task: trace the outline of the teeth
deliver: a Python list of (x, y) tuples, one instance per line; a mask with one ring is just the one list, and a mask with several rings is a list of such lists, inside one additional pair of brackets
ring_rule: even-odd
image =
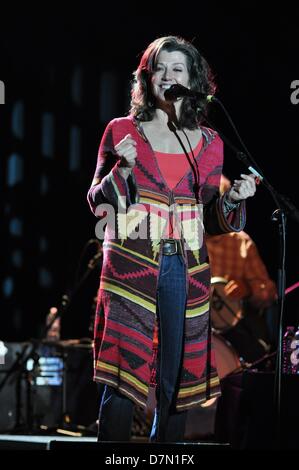
[(169, 85), (161, 85), (161, 88), (165, 89), (169, 89), (172, 85), (171, 84)]

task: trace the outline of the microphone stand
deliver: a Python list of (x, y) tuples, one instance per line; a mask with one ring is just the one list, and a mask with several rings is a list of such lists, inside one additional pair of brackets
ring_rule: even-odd
[[(279, 262), (277, 283), (278, 297), (278, 347), (276, 359), (276, 365), (274, 385), (274, 402), (275, 424), (275, 437), (277, 448), (282, 448), (281, 436), (281, 403), (282, 381), (282, 346), (284, 319), (285, 288), (286, 282), (286, 273), (285, 269), (286, 253), (286, 217), (288, 216), (299, 224), (299, 211), (290, 200), (290, 199), (276, 191), (263, 174), (243, 143), (229, 115), (224, 106), (219, 99), (213, 97), (213, 101), (219, 104), (224, 111), (244, 148), (246, 153), (241, 151), (215, 126), (211, 123), (204, 112), (197, 106), (194, 106), (197, 112), (201, 113), (208, 125), (216, 131), (224, 142), (233, 151), (235, 155), (244, 165), (247, 169), (257, 177), (260, 183), (264, 185), (269, 192), (275, 203), (277, 208), (273, 213), (270, 220), (278, 224), (279, 242)], [(195, 99), (193, 103), (195, 105)]]

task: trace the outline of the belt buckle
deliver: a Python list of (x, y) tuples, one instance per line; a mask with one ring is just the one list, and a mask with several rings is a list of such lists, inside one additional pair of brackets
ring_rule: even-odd
[(177, 241), (173, 239), (166, 239), (162, 241), (164, 242), (162, 243), (167, 243), (171, 244), (175, 246), (175, 251), (167, 254), (168, 255), (173, 255), (177, 254), (178, 251), (177, 250), (178, 246), (177, 248)]

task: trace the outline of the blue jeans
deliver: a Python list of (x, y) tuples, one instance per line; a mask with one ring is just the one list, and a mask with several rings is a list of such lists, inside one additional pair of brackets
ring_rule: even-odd
[(114, 388), (106, 385), (102, 397), (99, 416), (98, 436), (97, 437), (98, 441), (129, 441), (131, 436), (131, 430), (133, 418), (134, 407), (134, 403), (129, 399), (123, 395)]
[[(159, 329), (159, 342), (156, 396), (157, 404), (150, 438), (151, 442), (174, 442), (183, 441), (185, 428), (186, 412), (177, 412), (174, 407), (178, 390), (178, 384), (182, 363), (182, 356), (184, 337), (185, 311), (186, 303), (186, 286), (185, 267), (182, 257), (178, 255), (164, 256), (162, 257), (157, 289), (157, 316)], [(100, 412), (98, 441), (124, 441), (130, 438), (134, 407), (133, 402), (121, 394), (112, 387), (106, 386), (101, 405)]]
[(154, 420), (151, 432), (150, 440), (154, 442), (175, 442), (183, 440), (185, 427), (186, 412), (176, 412), (175, 405), (178, 389), (178, 382), (182, 365), (182, 356), (184, 337), (185, 311), (186, 303), (186, 287), (185, 266), (182, 257), (178, 255), (167, 256), (163, 255), (158, 283), (157, 296), (157, 311), (159, 338), (157, 381), (157, 387), (156, 391), (157, 405), (155, 412)]

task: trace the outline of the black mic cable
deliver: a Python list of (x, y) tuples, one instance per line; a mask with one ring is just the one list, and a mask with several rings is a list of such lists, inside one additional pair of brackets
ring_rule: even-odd
[(194, 166), (196, 170), (196, 179), (194, 187), (195, 192), (196, 196), (197, 203), (199, 203), (199, 198), (200, 180), (200, 175), (199, 171), (198, 164), (194, 155), (194, 153), (189, 139), (187, 133), (183, 130), (185, 129), (181, 129), (186, 138), (186, 139), (188, 143), (193, 160)]
[(196, 202), (199, 203), (199, 190), (200, 182), (199, 177), (199, 172), (198, 168), (190, 142), (184, 130), (182, 129), (181, 129), (185, 136), (189, 145), (193, 159), (193, 164), (185, 147), (185, 146), (177, 132), (177, 128), (176, 127), (172, 121), (169, 121), (168, 124), (169, 129), (174, 133), (178, 140), (188, 160), (191, 167), (192, 171), (193, 172), (195, 181), (193, 189), (195, 194)]

